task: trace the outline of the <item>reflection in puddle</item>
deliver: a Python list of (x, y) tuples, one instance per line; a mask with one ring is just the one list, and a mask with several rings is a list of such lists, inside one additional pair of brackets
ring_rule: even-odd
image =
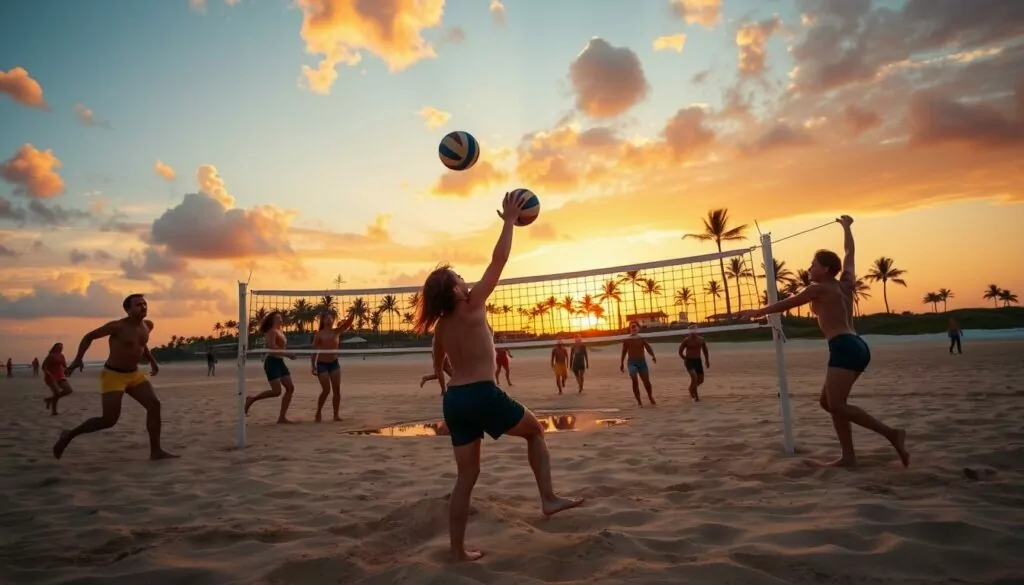
[[(551, 433), (590, 430), (625, 424), (629, 423), (629, 418), (614, 417), (608, 413), (618, 412), (618, 409), (605, 409), (598, 411), (545, 413), (535, 413), (539, 421), (547, 433)], [(443, 420), (434, 422), (420, 422), (400, 423), (373, 429), (346, 431), (345, 434), (354, 435), (371, 435), (393, 437), (448, 436), (449, 432)]]

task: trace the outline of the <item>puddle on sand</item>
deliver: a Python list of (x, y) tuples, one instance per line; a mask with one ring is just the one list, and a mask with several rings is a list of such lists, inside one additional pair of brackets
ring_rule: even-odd
[[(619, 417), (612, 415), (619, 409), (603, 409), (594, 411), (558, 412), (534, 412), (546, 433), (552, 433), (591, 430), (629, 423), (629, 418)], [(443, 420), (430, 422), (418, 422), (398, 423), (373, 429), (354, 430), (343, 432), (350, 435), (367, 435), (393, 437), (449, 436), (449, 432)]]

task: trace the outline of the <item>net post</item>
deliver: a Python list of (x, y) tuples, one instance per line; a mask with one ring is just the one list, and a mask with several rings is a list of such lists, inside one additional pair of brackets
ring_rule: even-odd
[(238, 282), (238, 305), (239, 309), (238, 328), (237, 369), (237, 445), (239, 449), (244, 449), (246, 436), (245, 419), (246, 361), (249, 329), (248, 320), (247, 297), (247, 282)]
[[(787, 374), (783, 342), (781, 335), (781, 315), (773, 314), (768, 317), (772, 326), (772, 332), (776, 361), (781, 415), (783, 427), (783, 443), (785, 452), (791, 455), (795, 453)], [(765, 270), (767, 299), (769, 305), (778, 302), (777, 281), (774, 272), (774, 267), (771, 237), (770, 232), (761, 235), (761, 243)]]

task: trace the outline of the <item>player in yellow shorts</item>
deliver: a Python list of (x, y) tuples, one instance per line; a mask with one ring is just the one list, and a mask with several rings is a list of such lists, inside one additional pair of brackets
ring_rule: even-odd
[(558, 339), (556, 345), (552, 350), (551, 355), (551, 366), (555, 376), (556, 386), (558, 390), (558, 394), (562, 394), (567, 380), (569, 355), (564, 345), (563, 340)]
[(145, 318), (148, 311), (147, 303), (142, 294), (132, 294), (123, 301), (123, 308), (127, 314), (125, 318), (110, 322), (84, 336), (79, 346), (76, 356), (64, 373), (70, 377), (75, 370), (82, 370), (84, 355), (94, 340), (109, 337), (109, 355), (100, 374), (100, 384), (102, 411), (101, 416), (89, 419), (70, 431), (63, 431), (53, 447), (53, 455), (59, 460), (72, 440), (77, 436), (113, 427), (119, 420), (123, 395), (128, 394), (146, 409), (147, 417), (146, 424), (150, 442), (150, 458), (155, 460), (178, 457), (161, 448), (161, 405), (146, 374), (138, 369), (139, 360), (144, 357), (150, 364), (152, 377), (158, 374), (159, 366), (147, 347), (153, 322)]

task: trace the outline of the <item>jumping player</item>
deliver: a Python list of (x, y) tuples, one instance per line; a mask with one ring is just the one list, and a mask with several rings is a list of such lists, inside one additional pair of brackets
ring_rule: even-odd
[[(709, 354), (707, 345), (703, 337), (698, 334), (696, 325), (689, 325), (690, 332), (682, 341), (679, 347), (679, 356), (683, 359), (686, 370), (690, 377), (689, 393), (694, 402), (699, 402), (698, 388), (704, 381), (704, 367), (710, 368)], [(704, 362), (701, 361), (701, 354), (703, 354)]]
[(127, 314), (125, 318), (109, 322), (84, 336), (79, 346), (76, 356), (63, 372), (70, 377), (76, 369), (83, 370), (83, 359), (92, 342), (105, 337), (109, 337), (109, 355), (100, 374), (102, 416), (89, 419), (70, 431), (63, 431), (53, 447), (53, 457), (60, 459), (64, 451), (75, 437), (113, 427), (119, 420), (123, 395), (127, 394), (145, 408), (147, 414), (146, 423), (150, 445), (150, 458), (154, 460), (179, 457), (161, 449), (161, 405), (146, 374), (138, 369), (139, 358), (146, 358), (151, 366), (150, 377), (159, 374), (159, 365), (148, 349), (149, 336), (154, 326), (153, 322), (147, 319), (148, 305), (142, 294), (132, 294), (123, 300), (123, 308)]
[[(458, 475), (449, 500), (450, 541), (452, 553), (456, 561), (472, 561), (481, 558), (483, 553), (466, 547), (464, 542), (472, 491), (480, 472), (481, 440), (485, 433), (496, 439), (505, 434), (524, 438), (527, 442), (529, 462), (535, 476), (541, 499), (541, 511), (547, 516), (578, 506), (584, 500), (560, 498), (552, 488), (549, 452), (544, 437), (544, 430), (534, 414), (499, 388), (493, 370), (495, 355), (493, 336), (488, 327), (485, 306), (509, 257), (514, 226), (525, 200), (523, 196), (506, 194), (502, 212), (503, 226), (490, 263), (480, 281), (470, 290), (466, 282), (447, 265), (438, 266), (425, 280), (416, 321), (416, 330), (422, 333), (434, 331), (433, 344), (434, 371), (444, 394), (443, 405), (444, 419), (450, 433)], [(453, 373), (447, 389), (442, 372), (446, 356), (450, 359)]]
[(645, 352), (649, 353), (653, 362), (657, 363), (656, 357), (651, 347), (646, 340), (639, 336), (639, 324), (632, 321), (629, 326), (630, 337), (624, 340), (622, 350), (620, 364), (620, 371), (626, 371), (628, 356), (628, 369), (634, 395), (638, 405), (642, 407), (643, 405), (639, 389), (638, 378), (642, 381), (651, 405), (657, 404), (653, 396), (653, 390), (649, 375), (649, 367), (646, 361)]
[(567, 380), (569, 356), (562, 339), (558, 339), (551, 353), (551, 367), (554, 373), (558, 394), (562, 394)]
[(570, 353), (570, 367), (578, 384), (578, 393), (583, 393), (584, 378), (585, 372), (589, 367), (589, 357), (587, 349), (585, 345), (583, 345), (581, 336), (577, 335), (574, 340), (574, 343)]
[[(287, 340), (281, 330), (283, 323), (283, 317), (281, 311), (274, 311), (265, 317), (260, 326), (260, 330), (264, 335), (266, 348), (271, 350), (264, 360), (264, 370), (271, 387), (271, 389), (246, 398), (245, 407), (246, 414), (255, 402), (273, 397), (282, 396), (278, 422), (280, 424), (292, 423), (286, 416), (294, 391), (294, 387), (290, 372), (284, 361), (285, 356), (293, 361), (297, 356), (286, 351)], [(282, 395), (282, 386), (285, 391)]]
[[(513, 386), (513, 385), (510, 379), (510, 359), (512, 355), (509, 349), (505, 348), (496, 348), (495, 353), (496, 368), (495, 373), (495, 379), (500, 379), (500, 372), (504, 369), (506, 381), (509, 386)], [(495, 340), (501, 343), (506, 341), (504, 337)]]
[(810, 303), (811, 311), (817, 316), (819, 327), (828, 341), (829, 357), (827, 373), (820, 397), (820, 406), (830, 413), (843, 455), (831, 465), (851, 467), (856, 465), (851, 422), (884, 436), (897, 452), (904, 466), (909, 466), (910, 456), (905, 447), (906, 434), (904, 430), (891, 428), (876, 419), (860, 408), (846, 403), (854, 384), (870, 363), (870, 351), (865, 341), (857, 335), (852, 326), (853, 288), (856, 281), (854, 262), (854, 240), (850, 226), (854, 222), (850, 216), (845, 215), (835, 221), (843, 225), (844, 235), (845, 260), (841, 262), (837, 254), (828, 250), (819, 250), (814, 256), (808, 271), (812, 284), (793, 297), (759, 309), (742, 311), (739, 316), (755, 318), (792, 309)]
[(52, 396), (45, 398), (44, 403), (54, 416), (58, 414), (57, 407), (59, 399), (72, 394), (72, 389), (65, 375), (66, 361), (63, 353), (63, 344), (58, 342), (49, 351), (42, 364), (44, 372), (44, 382), (51, 392)]
[[(333, 420), (337, 422), (342, 420), (339, 416), (341, 395), (340, 390), (340, 363), (336, 354), (322, 354), (318, 353), (311, 356), (312, 374), (317, 377), (322, 390), (318, 398), (315, 422), (321, 422), (322, 418), (321, 411), (328, 395), (332, 394)], [(340, 337), (343, 332), (351, 327), (354, 320), (354, 315), (350, 315), (336, 327), (334, 327), (334, 315), (330, 313), (324, 313), (321, 317), (319, 329), (313, 338), (313, 349), (338, 349), (340, 345)]]

